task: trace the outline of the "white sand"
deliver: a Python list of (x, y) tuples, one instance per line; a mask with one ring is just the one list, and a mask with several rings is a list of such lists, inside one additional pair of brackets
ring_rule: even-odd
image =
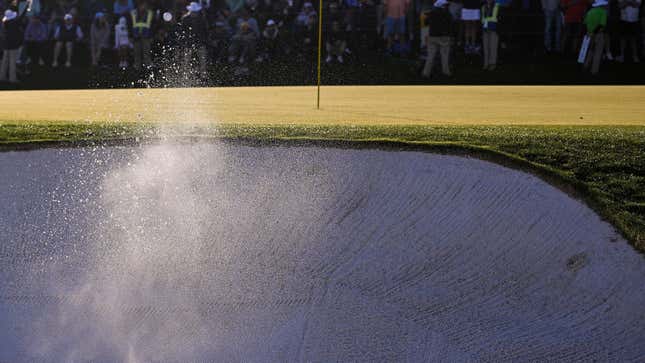
[(643, 361), (645, 357), (645, 259), (585, 205), (533, 176), (479, 160), (422, 153), (308, 148), (257, 148), (237, 146), (164, 146), (140, 149), (114, 148), (105, 150), (71, 149), (0, 154), (0, 221), (0, 290), (0, 362), (39, 359), (47, 361), (193, 361), (202, 359), (216, 361), (505, 361)]

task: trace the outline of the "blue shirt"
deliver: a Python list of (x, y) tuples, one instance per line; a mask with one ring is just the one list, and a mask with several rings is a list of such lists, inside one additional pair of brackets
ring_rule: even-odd
[(46, 24), (42, 22), (36, 23), (30, 21), (27, 26), (25, 33), (25, 40), (27, 41), (42, 42), (47, 40), (48, 36), (48, 29)]
[(113, 8), (115, 16), (116, 15), (123, 15), (124, 13), (128, 13), (134, 9), (134, 6), (132, 0), (128, 0), (127, 5), (123, 5), (118, 2), (120, 1), (115, 1), (114, 4)]

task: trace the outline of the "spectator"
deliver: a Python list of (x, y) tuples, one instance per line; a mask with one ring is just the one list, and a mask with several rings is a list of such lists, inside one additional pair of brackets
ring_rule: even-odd
[[(28, 2), (24, 0), (12, 0), (11, 3), (13, 10), (17, 9), (17, 14), (24, 14), (26, 18), (30, 16), (34, 13), (33, 9), (34, 7), (32, 2)], [(17, 65), (21, 65), (25, 61), (26, 53), (24, 47), (24, 40), (20, 47), (19, 46), (18, 52)], [(21, 28), (24, 32), (26, 24), (23, 17), (21, 17)], [(39, 10), (40, 4), (38, 2), (36, 10)], [(26, 59), (28, 61), (30, 59)]]
[(463, 40), (464, 34), (463, 25), (461, 19), (461, 14), (463, 7), (463, 0), (453, 0), (449, 2), (448, 9), (453, 19), (453, 25), (456, 29), (455, 33), (456, 40), (456, 44), (460, 47)]
[(442, 73), (447, 76), (451, 75), (449, 59), (451, 44), (451, 37), (453, 25), (453, 20), (452, 16), (447, 8), (448, 4), (447, 0), (436, 0), (428, 15), (427, 21), (429, 28), (426, 42), (427, 46), (427, 56), (424, 68), (421, 75), (426, 78), (430, 78), (433, 67), (434, 59), (439, 51), (440, 52)]
[(228, 50), (230, 46), (230, 39), (232, 35), (232, 30), (230, 25), (224, 15), (220, 13), (217, 16), (210, 34), (210, 47), (213, 55), (213, 59), (218, 62), (226, 58)]
[(128, 65), (128, 51), (132, 46), (130, 39), (127, 22), (126, 16), (121, 16), (118, 23), (115, 26), (115, 48), (118, 52), (119, 64), (119, 68), (123, 69), (127, 69)]
[(137, 9), (131, 11), (131, 36), (133, 40), (134, 58), (134, 67), (137, 71), (143, 67), (149, 67), (151, 64), (151, 46), (153, 35), (152, 27), (153, 25), (154, 12), (148, 8), (147, 2), (141, 2), (137, 7)]
[(564, 33), (562, 41), (562, 50), (566, 51), (568, 45), (573, 53), (577, 55), (581, 40), (580, 38), (582, 33), (582, 23), (583, 17), (587, 9), (589, 3), (585, 0), (561, 0), (561, 5), (564, 11)]
[(255, 34), (247, 23), (241, 23), (238, 33), (233, 36), (232, 43), (229, 52), (229, 62), (234, 62), (238, 60), (240, 64), (244, 64), (247, 59), (253, 59), (255, 56), (257, 39)]
[(24, 32), (22, 24), (23, 17), (25, 16), (26, 7), (19, 15), (17, 11), (10, 9), (5, 10), (4, 16), (2, 22), (4, 33), (4, 44), (2, 61), (0, 65), (0, 81), (6, 81), (8, 76), (8, 81), (14, 84), (18, 82), (17, 75), (17, 62), (19, 50), (24, 40)]
[(483, 25), (482, 39), (484, 52), (483, 53), (484, 59), (483, 66), (484, 70), (489, 70), (491, 71), (496, 69), (499, 38), (497, 31), (499, 8), (499, 4), (494, 0), (486, 0), (486, 2), (482, 8), (482, 27)]
[(280, 53), (283, 48), (279, 27), (273, 19), (269, 19), (263, 32), (262, 32), (264, 52), (264, 58), (269, 59), (273, 59), (277, 57)]
[(44, 64), (45, 45), (48, 38), (48, 32), (47, 25), (37, 16), (31, 16), (25, 32), (25, 46), (28, 57), (33, 63), (37, 62), (41, 66), (45, 65)]
[(605, 57), (610, 61), (614, 60), (612, 49), (612, 38), (619, 39), (620, 23), (620, 10), (618, 4), (618, 0), (608, 0), (608, 5), (606, 6), (607, 18), (607, 24), (604, 29), (603, 33), (605, 38), (604, 42), (605, 46)]
[(328, 8), (328, 12), (325, 14), (323, 13), (325, 20), (328, 24), (332, 24), (334, 22), (338, 22), (340, 26), (343, 19), (341, 19), (341, 14), (339, 10), (338, 4), (335, 2), (333, 2), (329, 4)]
[(256, 37), (260, 38), (260, 33), (259, 26), (257, 20), (253, 17), (251, 15), (249, 11), (245, 9), (241, 11), (241, 16), (237, 19), (236, 26), (236, 30), (239, 30), (240, 25), (243, 23), (247, 23), (251, 30), (255, 33)]
[[(355, 22), (355, 18), (358, 14), (359, 4), (360, 4), (358, 0), (344, 0), (345, 6), (345, 13), (341, 12), (340, 5), (336, 2), (329, 3), (329, 9), (326, 15), (327, 20), (324, 20), (323, 25), (337, 22), (342, 36), (345, 42), (345, 53), (350, 54), (349, 45), (351, 43), (355, 43), (355, 37), (352, 36), (358, 33), (351, 30), (355, 28), (352, 22)], [(328, 28), (331, 32), (332, 27)]]
[[(226, 61), (229, 56), (236, 62), (279, 58), (284, 53), (295, 52), (287, 61), (304, 64), (315, 48), (318, 38), (318, 4), (310, 0), (195, 0), (192, 4), (185, 0), (34, 0), (25, 16), (30, 16), (23, 38), (24, 53), (22, 58), (19, 49), (17, 65), (23, 57), (27, 64), (42, 62), (43, 36), (54, 39), (54, 59), (44, 58), (55, 67), (59, 62), (71, 65), (74, 43), (82, 38), (87, 25), (91, 63), (95, 66), (101, 63), (101, 56), (114, 29), (119, 50), (119, 66), (126, 68), (130, 62), (140, 69), (158, 59), (182, 66), (184, 60), (199, 61), (199, 70), (204, 74), (210, 53), (215, 60)], [(497, 63), (496, 50), (506, 46), (498, 35), (508, 34), (506, 41), (509, 57), (520, 44), (512, 44), (517, 39), (527, 45), (521, 50), (532, 51), (527, 38), (513, 38), (509, 36), (530, 33), (532, 14), (503, 13), (510, 18), (498, 23), (497, 14), (510, 0), (442, 0), (438, 8), (433, 0), (333, 0), (322, 4), (328, 7), (324, 12), (324, 55), (327, 60), (346, 62), (350, 47), (359, 53), (358, 57), (379, 55), (372, 53), (385, 44), (389, 52), (405, 54), (419, 45), (429, 53), (422, 74), (429, 77), (434, 62), (440, 53), (444, 73), (450, 74), (450, 65), (446, 57), (455, 46), (464, 41), (467, 54), (479, 52), (483, 43), (483, 65), (485, 69), (494, 69)], [(540, 0), (544, 18), (544, 36), (539, 38), (547, 52), (578, 49), (583, 28), (583, 15), (587, 6), (592, 0)], [(610, 3), (606, 11), (607, 23), (603, 28), (605, 57), (612, 59), (611, 39), (614, 31), (614, 56), (621, 49), (619, 60), (633, 56), (635, 61), (640, 60), (635, 36), (640, 30), (642, 0), (605, 0)], [(124, 14), (127, 29), (118, 36), (110, 21), (111, 11)], [(20, 15), (27, 7), (24, 0), (0, 0), (0, 10), (7, 4)], [(520, 7), (527, 4), (537, 5), (536, 0), (522, 0), (514, 10), (521, 11)], [(164, 12), (173, 15), (167, 24), (159, 20)], [(38, 12), (38, 3), (44, 17), (39, 20), (30, 15)], [(100, 12), (106, 15), (93, 18), (85, 24), (88, 15)], [(453, 21), (445, 21), (445, 9), (452, 15)], [(464, 26), (468, 27), (467, 34), (457, 35)], [(559, 25), (561, 17), (566, 23), (566, 30)], [(376, 34), (375, 28), (384, 30), (380, 37)], [(72, 13), (77, 8), (81, 12), (77, 18)], [(509, 31), (500, 31), (499, 26), (508, 27)], [(67, 50), (67, 58), (62, 58), (62, 50)], [(129, 52), (131, 46), (134, 50), (132, 61)], [(557, 9), (561, 1), (564, 14)], [(590, 54), (590, 69), (594, 65)], [(386, 15), (387, 21), (377, 20)], [(478, 33), (481, 25), (481, 41)], [(420, 35), (420, 41), (412, 42)], [(594, 47), (601, 43), (595, 40)], [(103, 11), (107, 7), (110, 15)], [(564, 39), (560, 42), (560, 32)], [(7, 57), (7, 70), (10, 63)]]
[(562, 16), (560, 10), (560, 0), (541, 0), (542, 9), (544, 14), (545, 25), (544, 36), (544, 46), (547, 53), (554, 51), (559, 53), (561, 49), (561, 44)]
[[(345, 30), (349, 32), (353, 31), (357, 28), (358, 18), (360, 14), (361, 9), (364, 5), (361, 0), (343, 0), (344, 8), (345, 9), (343, 22), (346, 24)], [(332, 3), (331, 5), (337, 3)], [(338, 6), (335, 7), (338, 8)]]
[(345, 35), (344, 29), (342, 29), (338, 20), (333, 21), (325, 46), (328, 54), (325, 62), (330, 63), (335, 57), (339, 63), (344, 63), (343, 54), (345, 53), (347, 42)]
[(385, 12), (386, 17), (384, 34), (387, 44), (387, 48), (390, 53), (392, 51), (395, 40), (402, 43), (405, 39), (406, 29), (406, 14), (408, 11), (410, 4), (410, 0), (384, 0)]
[(114, 3), (113, 7), (113, 11), (114, 15), (118, 17), (121, 16), (129, 14), (134, 8), (133, 1), (131, 0), (115, 0)]
[(617, 0), (621, 11), (620, 16), (620, 25), (621, 29), (620, 44), (620, 54), (617, 58), (618, 62), (624, 62), (625, 52), (628, 41), (631, 48), (632, 58), (634, 63), (639, 63), (640, 61), (638, 54), (637, 40), (640, 32), (639, 25), (639, 9), (641, 5), (641, 0)]
[(278, 26), (292, 33), (296, 24), (296, 20), (298, 13), (295, 6), (293, 0), (273, 0), (273, 6), (274, 20), (277, 22)]
[(317, 15), (317, 13), (313, 7), (313, 4), (310, 2), (305, 2), (302, 9), (298, 14), (296, 18), (296, 24), (300, 26), (305, 26), (307, 23), (311, 15)]
[(91, 62), (94, 67), (98, 66), (101, 59), (103, 50), (109, 48), (109, 41), (111, 33), (111, 28), (104, 13), (100, 12), (97, 12), (91, 25), (90, 36)]
[(480, 26), (481, 14), (481, 0), (464, 0), (461, 16), (463, 22), (464, 32), (464, 41), (465, 45), (464, 49), (466, 54), (474, 54), (479, 53), (480, 49), (477, 43), (478, 34), (478, 30)]
[(209, 36), (208, 31), (208, 24), (202, 13), (202, 6), (197, 2), (192, 2), (185, 8), (189, 11), (181, 20), (181, 25), (185, 37), (186, 45), (184, 53), (184, 58), (186, 65), (190, 64), (190, 61), (195, 55), (199, 62), (199, 70), (202, 76), (207, 75), (207, 57), (208, 53), (207, 48)]
[(604, 49), (604, 42), (605, 38), (604, 33), (604, 28), (607, 23), (607, 14), (606, 7), (608, 4), (607, 0), (595, 0), (590, 11), (589, 10), (585, 17), (584, 22), (586, 26), (586, 30), (587, 34), (590, 38), (590, 44), (586, 56), (584, 67), (591, 70), (594, 75), (598, 73)]
[(52, 65), (54, 68), (58, 67), (58, 62), (63, 45), (65, 45), (66, 51), (66, 61), (65, 66), (68, 68), (72, 66), (72, 59), (75, 42), (79, 41), (83, 39), (83, 33), (80, 26), (75, 23), (72, 15), (67, 13), (64, 17), (64, 24), (60, 25), (56, 28), (54, 38), (56, 41), (54, 51), (54, 57)]
[(304, 47), (306, 49), (313, 44), (316, 37), (318, 18), (317, 12), (313, 9), (313, 5), (309, 2), (305, 2), (302, 10), (297, 16), (295, 20), (294, 32), (297, 36), (297, 41), (300, 47)]
[(423, 5), (421, 12), (419, 16), (419, 27), (420, 25), (419, 34), (419, 39), (420, 55), (427, 54), (427, 43), (429, 27), (428, 21), (430, 12), (434, 6), (434, 3), (431, 4), (430, 8), (427, 8), (427, 1), (424, 0)]
[(645, 2), (641, 2), (640, 17), (641, 17), (640, 21), (641, 25), (641, 36), (642, 48), (641, 50), (644, 57), (645, 57), (645, 6)]

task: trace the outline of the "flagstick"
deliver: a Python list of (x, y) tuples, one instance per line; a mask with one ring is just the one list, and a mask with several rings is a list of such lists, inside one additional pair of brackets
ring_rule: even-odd
[(323, 0), (319, 0), (319, 13), (318, 36), (318, 52), (317, 75), (317, 109), (320, 109), (320, 98), (321, 76), (321, 67), (322, 45), (322, 20)]

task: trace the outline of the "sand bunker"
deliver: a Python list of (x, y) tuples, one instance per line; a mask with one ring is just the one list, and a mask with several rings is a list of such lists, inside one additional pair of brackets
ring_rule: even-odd
[(99, 148), (59, 149), (0, 153), (0, 327), (0, 361), (258, 361), (374, 361), (481, 360), (547, 361), (556, 360), (643, 361), (645, 357), (645, 259), (585, 205), (533, 176), (479, 160), (425, 153), (302, 147), (252, 147), (236, 145), (197, 144)]

